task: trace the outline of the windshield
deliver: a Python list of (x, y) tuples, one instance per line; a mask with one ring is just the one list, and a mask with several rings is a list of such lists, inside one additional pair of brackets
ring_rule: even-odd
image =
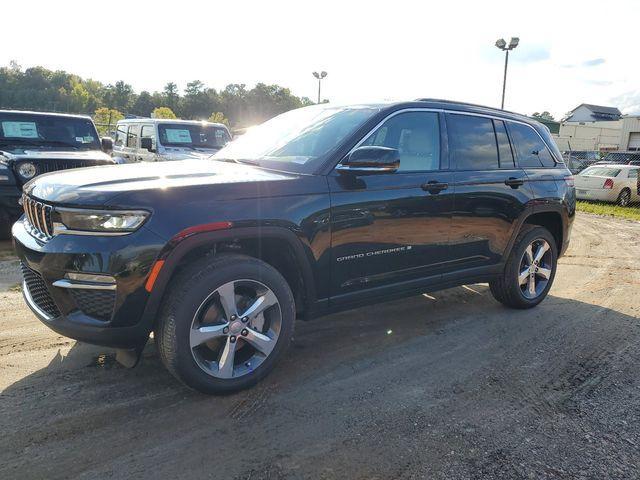
[(0, 148), (15, 147), (55, 147), (70, 148), (82, 150), (100, 150), (99, 138), (93, 123), (90, 119), (73, 117), (34, 114), (11, 112), (0, 112)]
[(160, 143), (165, 146), (205, 148), (211, 148), (220, 149), (229, 142), (230, 138), (226, 129), (221, 127), (205, 124), (191, 124), (177, 123), (175, 124), (161, 123), (158, 127), (160, 139)]
[(603, 167), (589, 167), (580, 173), (579, 175), (586, 176), (593, 176), (612, 177), (616, 177), (620, 173), (620, 169), (611, 168)]
[(246, 133), (231, 143), (211, 158), (222, 160), (251, 161), (261, 165), (284, 170), (309, 173), (323, 160), (325, 155), (337, 147), (342, 141), (376, 113), (379, 112), (379, 108), (369, 107), (331, 107), (323, 105), (301, 108), (284, 113), (258, 126), (248, 129)]

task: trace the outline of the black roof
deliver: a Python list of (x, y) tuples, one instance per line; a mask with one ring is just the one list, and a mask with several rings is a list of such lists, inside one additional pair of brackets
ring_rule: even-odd
[(414, 103), (433, 108), (464, 111), (474, 113), (480, 113), (499, 116), (506, 118), (509, 118), (532, 124), (539, 123), (538, 121), (525, 115), (497, 108), (471, 103), (441, 99), (425, 98), (418, 98)]
[(622, 115), (622, 112), (616, 107), (611, 107), (589, 104), (582, 104), (573, 110), (574, 111), (581, 106), (583, 106), (595, 113), (598, 113), (610, 115)]

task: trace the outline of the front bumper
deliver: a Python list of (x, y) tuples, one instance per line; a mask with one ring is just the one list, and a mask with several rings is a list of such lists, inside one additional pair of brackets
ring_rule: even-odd
[[(46, 242), (33, 238), (21, 219), (15, 223), (12, 230), (15, 250), (20, 260), (24, 278), (23, 293), (26, 303), (42, 322), (57, 333), (84, 342), (118, 348), (135, 348), (146, 342), (152, 325), (142, 320), (149, 295), (144, 288), (144, 283), (151, 267), (163, 244), (157, 235), (143, 228), (129, 235), (118, 237), (109, 237), (74, 235), (58, 235)], [(101, 279), (108, 278), (112, 282), (68, 280), (70, 274), (99, 275)]]

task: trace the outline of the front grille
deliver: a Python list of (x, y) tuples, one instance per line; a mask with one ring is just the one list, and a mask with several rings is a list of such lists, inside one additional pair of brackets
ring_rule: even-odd
[(113, 162), (109, 160), (88, 160), (66, 159), (48, 159), (37, 161), (29, 159), (15, 162), (14, 170), (18, 178), (22, 178), (19, 174), (19, 168), (22, 163), (32, 163), (36, 169), (36, 175), (57, 171), (75, 168), (79, 168), (113, 164)]
[(60, 313), (46, 286), (45, 282), (41, 275), (28, 267), (21, 262), (20, 266), (26, 287), (31, 298), (38, 308), (39, 308), (52, 318), (60, 316)]
[(113, 312), (115, 301), (115, 291), (105, 290), (81, 289), (70, 289), (69, 291), (77, 306), (84, 314), (98, 319), (104, 321), (110, 320)]
[(27, 219), (31, 227), (33, 232), (36, 236), (44, 239), (48, 239), (52, 237), (53, 233), (52, 210), (53, 210), (52, 206), (43, 203), (35, 200), (23, 193), (22, 200), (23, 208)]

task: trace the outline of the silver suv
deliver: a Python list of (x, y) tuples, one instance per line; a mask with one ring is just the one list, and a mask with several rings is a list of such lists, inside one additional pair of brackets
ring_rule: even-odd
[(167, 119), (135, 118), (122, 120), (117, 123), (115, 139), (113, 149), (113, 157), (120, 163), (129, 163), (145, 161), (157, 161), (195, 159), (205, 158), (215, 153), (227, 144), (232, 138), (226, 125), (208, 122)]

